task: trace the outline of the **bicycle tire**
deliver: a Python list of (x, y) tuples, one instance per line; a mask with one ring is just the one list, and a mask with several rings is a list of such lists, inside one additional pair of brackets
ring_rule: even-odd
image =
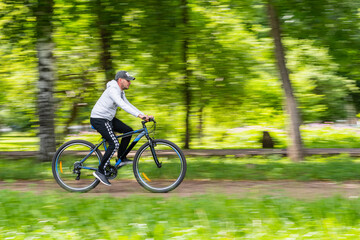
[[(134, 175), (138, 183), (144, 188), (151, 192), (160, 193), (165, 193), (173, 190), (180, 185), (185, 177), (187, 166), (185, 156), (179, 147), (175, 144), (167, 140), (157, 139), (153, 141), (159, 162), (163, 165), (159, 168), (157, 167), (151, 153), (150, 143), (148, 142), (141, 146), (136, 153), (133, 164), (133, 169)], [(162, 154), (157, 154), (162, 152)]]
[[(54, 156), (52, 160), (52, 170), (54, 178), (59, 185), (64, 189), (70, 192), (87, 192), (94, 188), (99, 184), (99, 180), (95, 178), (92, 174), (94, 170), (82, 169), (80, 171), (80, 179), (76, 180), (77, 173), (74, 173), (74, 164), (85, 157), (89, 153), (91, 149), (95, 148), (95, 145), (87, 141), (81, 140), (73, 140), (63, 144), (63, 145), (59, 147)], [(97, 168), (102, 158), (102, 154), (98, 148), (84, 163), (86, 167), (88, 165), (94, 168)], [(69, 150), (70, 147), (75, 150)], [(86, 176), (83, 174), (86, 173)]]

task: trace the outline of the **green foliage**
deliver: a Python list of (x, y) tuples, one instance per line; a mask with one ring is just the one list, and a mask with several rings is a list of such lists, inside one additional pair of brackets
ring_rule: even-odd
[[(338, 63), (338, 68), (336, 71), (336, 75), (347, 79), (356, 80), (356, 86), (360, 86), (359, 70), (358, 66), (360, 59), (357, 53), (354, 49), (358, 49), (360, 46), (359, 15), (360, 1), (341, 1), (323, 0), (315, 2), (311, 1), (287, 1), (277, 0), (276, 3), (282, 17), (282, 24), (284, 35), (293, 37), (291, 38), (313, 40), (315, 45), (329, 49), (329, 54), (332, 58), (332, 62)], [(359, 110), (359, 92), (354, 92), (348, 96), (348, 102), (356, 104), (357, 110)], [(328, 72), (322, 73), (326, 76)]]
[[(242, 1), (220, 0), (208, 2), (188, 1), (189, 22), (185, 27), (181, 17), (181, 1), (139, 1), (135, 2), (107, 0), (91, 2), (76, 0), (67, 1), (55, 0), (53, 19), (57, 81), (55, 87), (57, 134), (64, 139), (69, 126), (88, 124), (91, 109), (101, 94), (108, 80), (100, 66), (100, 59), (103, 53), (103, 36), (101, 31), (105, 31), (113, 69), (123, 69), (135, 73), (137, 78), (127, 95), (132, 103), (144, 112), (155, 115), (162, 123), (158, 132), (160, 136), (179, 140), (183, 140), (185, 112), (184, 99), (184, 64), (191, 73), (189, 89), (191, 96), (190, 122), (194, 147), (213, 143), (199, 138), (204, 133), (214, 131), (213, 135), (205, 137), (219, 141), (229, 128), (258, 125), (265, 127), (283, 128), (285, 120), (283, 106), (283, 94), (274, 61), (272, 40), (270, 36), (264, 4), (260, 1)], [(358, 70), (359, 28), (359, 3), (350, 1), (340, 2), (324, 0), (316, 3), (309, 1), (277, 1), (275, 3), (278, 9), (284, 36), (288, 66), (304, 122), (335, 121), (349, 117), (348, 105), (357, 101)], [(21, 131), (37, 128), (36, 102), (37, 62), (35, 40), (35, 24), (34, 9), (37, 1), (15, 2), (6, 0), (0, 3), (0, 88), (0, 124)], [(138, 122), (121, 111), (117, 115), (136, 129)], [(188, 62), (183, 63), (183, 44), (186, 38), (188, 42)], [(245, 143), (243, 147), (255, 145)], [(212, 130), (215, 126), (220, 129)]]
[(13, 133), (2, 134), (0, 138), (0, 151), (36, 151), (38, 150), (38, 146), (39, 140), (37, 137), (30, 133), (11, 132)]
[(2, 1), (0, 4), (0, 67), (1, 88), (0, 99), (0, 125), (9, 126), (17, 130), (28, 130), (34, 124), (35, 118), (35, 99), (36, 87), (34, 83), (36, 76), (36, 62), (34, 45), (34, 31), (30, 30), (35, 28), (35, 18), (32, 14), (34, 5), (34, 1), (28, 1), (25, 3), (15, 3), (12, 1)]
[(60, 239), (142, 239), (146, 238), (161, 239), (177, 238), (186, 239), (209, 239), (213, 238), (230, 239), (241, 238), (266, 239), (287, 239), (291, 237), (330, 238), (341, 235), (345, 239), (355, 239), (359, 234), (360, 200), (337, 197), (308, 201), (304, 201), (287, 198), (279, 198), (268, 196), (264, 196), (257, 199), (227, 197), (219, 195), (210, 194), (188, 198), (170, 198), (147, 196), (134, 196), (120, 199), (107, 196), (91, 197), (81, 197), (80, 195), (51, 193), (38, 195), (33, 193), (21, 193), (2, 190), (0, 194), (2, 201), (0, 208), (0, 237), (4, 239), (10, 237), (14, 239), (33, 238)]
[(10, 127), (17, 131), (28, 130), (35, 124), (36, 102), (35, 98), (36, 94), (35, 75), (36, 77), (36, 67), (35, 58), (33, 58), (34, 51), (29, 50), (23, 51), (23, 49), (19, 47), (12, 49), (8, 56), (6, 52), (11, 49), (10, 45), (6, 44), (1, 48), (5, 51), (1, 53), (6, 55), (0, 59), (0, 66), (1, 64), (0, 73), (1, 80), (0, 86), (2, 90), (0, 96), (0, 124)]
[(303, 122), (313, 122), (320, 119), (324, 121), (334, 121), (342, 118), (346, 119), (348, 113), (345, 107), (347, 103), (347, 97), (348, 93), (358, 91), (355, 82), (346, 78), (342, 77), (338, 75), (339, 65), (333, 62), (327, 50), (315, 46), (314, 41), (304, 40), (289, 40), (285, 41), (288, 51), (287, 60), (288, 58), (288, 67), (292, 73), (290, 77), (294, 84), (295, 93), (298, 97), (300, 103), (299, 106), (301, 110)]
[(360, 134), (358, 128), (354, 127), (339, 127), (328, 125), (330, 126), (320, 127), (310, 126), (302, 128), (302, 134), (305, 147), (314, 148), (360, 148), (359, 142)]

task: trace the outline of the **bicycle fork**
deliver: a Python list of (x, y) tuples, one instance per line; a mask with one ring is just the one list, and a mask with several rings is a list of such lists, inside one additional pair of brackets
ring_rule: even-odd
[(157, 155), (155, 151), (156, 142), (155, 144), (154, 142), (149, 136), (148, 140), (149, 138), (149, 142), (152, 155), (155, 162), (158, 168), (161, 168), (162, 166), (162, 165), (158, 160)]

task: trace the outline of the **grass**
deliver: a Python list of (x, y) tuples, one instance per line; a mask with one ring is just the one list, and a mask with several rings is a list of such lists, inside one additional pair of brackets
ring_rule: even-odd
[[(0, 239), (171, 239), (330, 239), (358, 239), (360, 232), (360, 198), (347, 199), (338, 196), (308, 201), (280, 197), (266, 196), (251, 199), (211, 194), (201, 195), (184, 198), (174, 197), (168, 198), (161, 194), (157, 197), (141, 196), (132, 196), (125, 198), (115, 198), (108, 196), (89, 197), (88, 195), (49, 192), (38, 195), (30, 192), (22, 193), (5, 190), (0, 190)], [(275, 180), (331, 180), (335, 181), (360, 180), (360, 159), (343, 154), (334, 156), (311, 156), (301, 163), (293, 163), (289, 159), (277, 155), (238, 158), (230, 157), (189, 157), (186, 179)], [(51, 163), (39, 163), (33, 158), (13, 160), (0, 157), (0, 180), (13, 181), (20, 179), (31, 180), (52, 179)], [(355, 129), (325, 129), (303, 129), (303, 136), (306, 147), (360, 147), (360, 137)], [(261, 129), (247, 129), (246, 131), (235, 133), (221, 133), (210, 141), (213, 145), (206, 145), (210, 148), (235, 148), (260, 147)], [(13, 133), (9, 135), (0, 137), (0, 151), (37, 150), (38, 139), (30, 135), (20, 137)], [(71, 135), (67, 140), (74, 138), (82, 138), (95, 142), (100, 138), (97, 134)], [(119, 178), (133, 179), (132, 168), (127, 167), (120, 170)], [(273, 135), (278, 142), (276, 147), (282, 147), (285, 137), (284, 132), (274, 131)], [(225, 135), (228, 142), (222, 140)]]
[[(230, 157), (188, 157), (187, 160), (188, 165), (186, 179), (204, 179), (219, 180), (223, 179), (234, 180), (298, 180), (302, 181), (319, 180), (345, 181), (348, 180), (360, 180), (360, 158), (354, 158), (344, 154), (329, 157), (317, 156), (306, 157), (306, 161), (299, 163), (293, 163), (287, 158), (275, 155), (267, 157), (263, 156), (238, 158)], [(0, 180), (12, 180), (23, 179), (27, 180), (52, 179), (51, 163), (40, 163), (31, 158), (15, 160), (0, 158)], [(132, 167), (125, 167), (119, 170), (118, 178), (123, 179), (134, 179)]]
[(0, 137), (0, 151), (37, 151), (38, 149), (39, 139), (35, 136), (29, 133), (21, 133), (11, 132), (13, 133), (2, 134)]
[(207, 195), (184, 198), (173, 198), (138, 196), (123, 198), (115, 198), (107, 196), (89, 197), (83, 197), (83, 195), (46, 193), (39, 196), (32, 193), (21, 193), (2, 190), (0, 194), (0, 239), (26, 239), (145, 239), (280, 239), (340, 239), (357, 239), (360, 233), (360, 199), (348, 199), (337, 197), (308, 201), (266, 196), (256, 199), (236, 198), (218, 195)]
[(19, 179), (26, 180), (33, 180), (50, 179), (52, 175), (51, 168), (51, 163), (42, 163), (38, 162), (35, 158), (27, 158), (16, 160), (0, 157), (0, 180), (15, 180)]
[[(286, 148), (286, 143), (287, 135), (285, 131), (281, 129), (257, 126), (246, 127), (233, 129), (210, 129), (205, 131), (201, 142), (197, 139), (192, 139), (191, 147), (195, 149), (230, 149), (253, 148), (262, 148), (262, 135), (263, 131), (268, 131), (272, 137), (275, 143), (275, 148)], [(322, 124), (310, 125), (300, 127), (305, 148), (360, 148), (360, 132), (358, 127), (342, 126)], [(31, 133), (20, 133), (12, 132), (0, 135), (0, 151), (37, 151), (38, 147), (39, 139)], [(89, 141), (93, 143), (98, 143), (100, 139), (100, 135), (95, 132), (83, 132), (79, 134), (72, 134), (67, 136), (65, 140), (58, 140), (61, 142), (77, 139), (81, 139)], [(173, 141), (179, 145), (182, 143), (180, 136), (171, 136), (164, 137), (167, 139)], [(140, 147), (140, 144), (135, 147)]]
[(187, 172), (187, 178), (196, 179), (218, 179), (241, 180), (298, 180), (302, 181), (317, 180), (330, 180), (335, 181), (356, 180), (360, 179), (360, 159), (350, 157), (347, 155), (343, 154), (330, 157), (315, 156), (307, 157), (305, 162), (297, 163), (292, 162), (287, 158), (283, 158), (279, 156), (271, 156), (266, 158), (262, 156), (247, 158), (228, 158), (224, 159), (220, 158), (210, 158), (198, 159), (190, 163)]

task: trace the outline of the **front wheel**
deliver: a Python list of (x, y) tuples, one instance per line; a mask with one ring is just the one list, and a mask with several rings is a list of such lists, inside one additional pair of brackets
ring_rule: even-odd
[[(139, 184), (149, 191), (159, 193), (168, 192), (176, 188), (183, 180), (185, 176), (187, 166), (185, 157), (180, 148), (175, 144), (166, 140), (158, 139), (153, 141), (154, 151), (153, 153), (151, 148), (150, 143), (146, 143), (139, 148), (134, 158), (133, 167), (134, 174)], [(153, 156), (154, 152), (157, 157), (159, 165), (156, 164)]]
[(86, 141), (80, 140), (74, 140), (68, 142), (64, 144), (58, 149), (53, 158), (52, 163), (52, 169), (53, 175), (58, 184), (63, 188), (68, 191), (73, 192), (86, 192), (92, 189), (98, 185), (99, 181), (93, 176), (93, 172), (97, 170), (99, 164), (102, 158), (102, 155), (99, 149), (97, 149), (91, 153), (91, 151), (96, 147), (91, 143)]

